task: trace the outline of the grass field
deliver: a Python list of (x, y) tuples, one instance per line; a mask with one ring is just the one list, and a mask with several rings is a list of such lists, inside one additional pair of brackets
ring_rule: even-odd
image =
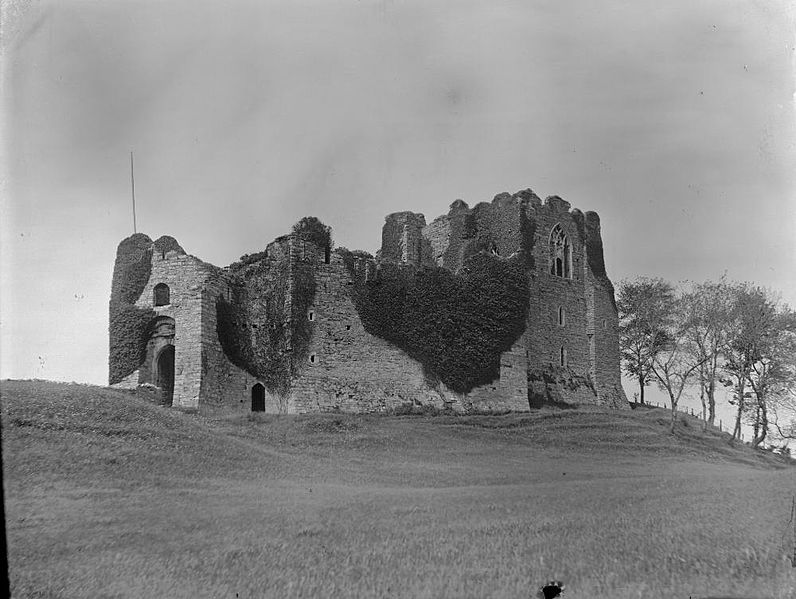
[(729, 597), (796, 598), (796, 571), (787, 559), (794, 537), (788, 521), (792, 496), (796, 490), (796, 470), (774, 455), (729, 444), (727, 434), (703, 433), (690, 417), (673, 438), (668, 433), (668, 412), (656, 409), (619, 412), (546, 409), (528, 415), (391, 417), (336, 415), (206, 418), (157, 407), (122, 392), (82, 385), (8, 381), (1, 383), (4, 484), (10, 578), (13, 597), (532, 597), (543, 582), (557, 577), (567, 583), (566, 598)]

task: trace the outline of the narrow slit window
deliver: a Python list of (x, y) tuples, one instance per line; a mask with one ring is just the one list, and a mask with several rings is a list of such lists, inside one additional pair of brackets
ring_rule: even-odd
[(317, 358), (316, 354), (312, 353), (314, 354), (310, 354), (309, 358), (309, 362), (312, 364), (318, 363), (317, 362)]
[(558, 308), (558, 322), (559, 326), (565, 326), (566, 322), (565, 308), (562, 306)]
[(309, 312), (308, 310), (308, 320), (310, 321), (314, 321), (315, 319), (315, 315), (314, 311), (310, 310)]
[(560, 350), (560, 366), (562, 367), (566, 367), (567, 365), (567, 352), (566, 348), (562, 346)]

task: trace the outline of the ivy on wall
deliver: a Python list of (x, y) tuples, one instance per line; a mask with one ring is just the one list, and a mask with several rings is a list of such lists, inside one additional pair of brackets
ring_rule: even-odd
[(114, 274), (112, 283), (111, 300), (132, 304), (138, 300), (151, 275), (152, 240), (145, 234), (137, 233), (125, 239), (119, 244), (114, 269)]
[[(289, 329), (291, 341), (292, 359), (290, 363), (290, 378), (297, 376), (306, 363), (309, 356), (309, 346), (312, 334), (312, 324), (307, 317), (307, 313), (314, 301), (316, 291), (315, 270), (314, 259), (305, 255), (305, 260), (296, 262), (293, 266), (293, 272), (290, 323)], [(331, 233), (331, 228), (325, 225), (317, 218), (313, 216), (303, 218), (293, 226), (292, 232), (295, 239), (302, 242), (311, 244), (323, 254), (324, 261), (326, 261), (333, 244)]]
[(326, 248), (331, 249), (332, 242), (331, 233), (331, 228), (323, 224), (317, 217), (310, 216), (303, 218), (294, 225), (292, 231), (295, 239), (313, 244), (322, 251)]
[(237, 273), (246, 267), (250, 265), (261, 261), (267, 257), (267, 251), (263, 251), (252, 254), (246, 254), (241, 256), (239, 260), (231, 264), (229, 268), (233, 273)]
[(616, 311), (616, 305), (613, 285), (607, 275), (605, 266), (603, 245), (601, 237), (600, 222), (598, 214), (594, 212), (587, 212), (585, 215), (585, 225), (587, 253), (588, 263), (595, 277), (602, 282), (608, 293), (609, 298)]
[[(270, 392), (282, 396), (289, 394), (291, 380), (297, 376), (307, 361), (313, 324), (307, 319), (307, 312), (312, 305), (316, 291), (314, 254), (303, 254), (290, 264), (284, 259), (278, 260), (269, 258), (266, 251), (243, 257), (230, 268), (235, 277), (232, 301), (220, 297), (217, 302), (217, 331), (223, 350), (232, 363), (263, 381)], [(321, 253), (332, 246), (330, 229), (314, 217), (305, 217), (293, 227), (293, 241), (314, 245)], [(292, 294), (288, 298), (288, 286)]]
[[(533, 248), (537, 221), (527, 214), (527, 206), (521, 203), (517, 210), (513, 205), (505, 205), (516, 199), (506, 193), (497, 195), (492, 203), (481, 202), (462, 214), (455, 215), (451, 223), (452, 236), (459, 235), (461, 240), (450, 244), (451, 248), (460, 246), (461, 263), (480, 252), (497, 253), (504, 256), (508, 256), (518, 249), (523, 251), (525, 263), (528, 269), (534, 269)], [(460, 225), (456, 225), (457, 220), (461, 221)], [(446, 251), (446, 260), (450, 257)]]
[(147, 343), (152, 332), (151, 326), (157, 316), (153, 310), (140, 308), (133, 305), (120, 302), (111, 302), (110, 317), (109, 379), (110, 384), (118, 383), (138, 369), (145, 360)]
[(152, 240), (146, 235), (138, 233), (125, 239), (119, 245), (115, 262), (109, 311), (109, 384), (116, 384), (137, 370), (144, 361), (150, 326), (156, 316), (153, 310), (138, 308), (134, 305), (141, 295), (151, 275)]
[(262, 380), (270, 392), (285, 396), (289, 390), (291, 366), (290, 354), (289, 324), (285, 313), (286, 307), (288, 270), (286, 262), (273, 263), (264, 256), (259, 261), (251, 262), (240, 268), (233, 289), (231, 302), (221, 296), (217, 301), (217, 333), (224, 352), (232, 363)]
[(176, 239), (170, 236), (162, 236), (154, 242), (154, 251), (165, 254), (171, 251), (176, 251), (181, 254), (185, 254), (185, 252)]
[[(529, 264), (534, 237), (534, 222), (523, 216), (519, 222), (522, 251), (507, 259), (481, 251), (467, 259), (458, 274), (436, 267), (415, 268), (383, 262), (377, 277), (367, 280), (354, 270), (356, 259), (372, 259), (366, 252), (352, 252), (343, 248), (337, 250), (355, 282), (351, 294), (366, 331), (392, 343), (420, 362), (429, 380), (442, 382), (455, 391), (464, 393), (499, 377), (500, 356), (518, 340), (525, 328), (529, 305)], [(286, 395), (307, 359), (312, 326), (306, 315), (314, 300), (316, 286), (313, 260), (294, 259), (290, 268), (285, 260), (270, 259), (265, 252), (243, 257), (233, 269), (236, 282), (232, 299), (219, 298), (217, 305), (218, 336), (230, 361), (263, 381), (272, 393)], [(319, 249), (332, 246), (329, 229), (311, 216), (297, 223), (293, 230), (293, 242), (306, 241)]]
[(313, 303), (316, 291), (315, 270), (313, 264), (299, 263), (294, 266), (290, 325), (289, 329), (291, 337), (292, 359), (290, 363), (290, 378), (297, 376), (306, 363), (309, 356), (309, 346), (312, 334), (312, 324), (306, 315)]
[[(368, 332), (393, 343), (422, 364), (427, 377), (441, 381), (456, 392), (466, 392), (496, 379), (499, 375), (500, 355), (511, 348), (524, 331), (529, 303), (529, 280), (522, 252), (508, 260), (482, 252), (469, 258), (458, 275), (439, 267), (415, 269), (411, 267), (383, 264), (378, 278), (367, 282), (352, 271), (354, 303), (365, 328)], [(353, 259), (344, 255), (344, 263), (352, 269)]]

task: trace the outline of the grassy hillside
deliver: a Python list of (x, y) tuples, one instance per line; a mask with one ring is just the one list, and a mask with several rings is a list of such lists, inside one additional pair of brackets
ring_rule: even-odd
[(673, 437), (668, 434), (668, 412), (654, 409), (629, 412), (544, 410), (529, 415), (440, 417), (386, 417), (338, 415), (207, 418), (157, 407), (120, 392), (96, 387), (38, 382), (2, 382), (3, 460), (10, 575), (14, 597), (528, 597), (544, 581), (556, 577), (567, 583), (566, 597), (796, 597), (796, 575), (786, 559), (792, 539), (788, 523), (796, 472), (775, 456), (728, 443), (727, 435), (700, 432), (697, 420), (688, 418)]

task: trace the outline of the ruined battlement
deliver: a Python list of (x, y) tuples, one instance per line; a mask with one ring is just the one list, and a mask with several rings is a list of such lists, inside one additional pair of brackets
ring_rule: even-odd
[(477, 410), (527, 410), (547, 402), (589, 403), (626, 407), (619, 374), (618, 321), (612, 286), (605, 269), (599, 215), (580, 211), (556, 195), (542, 199), (527, 189), (470, 206), (460, 199), (450, 204), (448, 212), (427, 223), (425, 215), (406, 211), (388, 214), (382, 229), (382, 244), (375, 257), (363, 251), (333, 250), (330, 229), (312, 217), (301, 220), (291, 232), (272, 241), (263, 249), (221, 269), (187, 254), (175, 239), (165, 236), (155, 241), (139, 233), (119, 243), (110, 304), (110, 384), (125, 387), (154, 386), (162, 390), (163, 401), (185, 409), (302, 412), (337, 410), (367, 412), (426, 405), (462, 412)]

